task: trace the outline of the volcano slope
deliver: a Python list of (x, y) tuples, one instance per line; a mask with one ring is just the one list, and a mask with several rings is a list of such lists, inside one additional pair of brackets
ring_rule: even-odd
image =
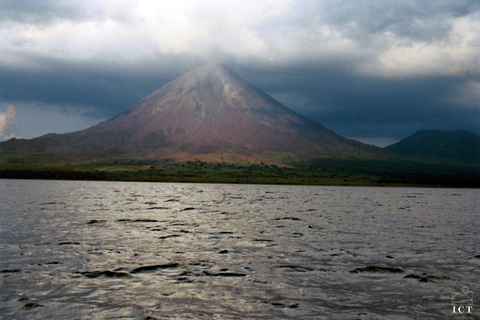
[(227, 153), (232, 154), (248, 159), (261, 159), (262, 155), (275, 153), (291, 155), (298, 159), (307, 159), (352, 157), (367, 158), (376, 157), (380, 150), (342, 137), (327, 129), (323, 126), (296, 113), (241, 78), (227, 67), (210, 64), (205, 64), (193, 69), (167, 84), (115, 117), (82, 131), (64, 134), (50, 134), (30, 140), (13, 139), (0, 144), (2, 162), (14, 162), (23, 161), (49, 163), (102, 161), (106, 160), (145, 159), (191, 159), (208, 155), (210, 160), (218, 160)]

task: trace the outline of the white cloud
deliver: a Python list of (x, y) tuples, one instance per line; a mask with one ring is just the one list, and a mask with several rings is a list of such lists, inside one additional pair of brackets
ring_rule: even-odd
[(378, 53), (375, 60), (370, 61), (360, 66), (360, 72), (377, 76), (396, 77), (426, 76), (433, 75), (455, 76), (465, 74), (480, 74), (479, 54), (480, 38), (480, 14), (454, 19), (451, 22), (452, 28), (449, 35), (444, 39), (438, 41), (428, 42), (417, 40), (404, 40), (397, 38), (395, 34), (388, 32), (383, 35), (383, 42), (392, 43), (389, 48)]
[(16, 112), (15, 108), (12, 104), (8, 104), (3, 106), (0, 110), (3, 109), (6, 111), (0, 112), (0, 140), (7, 140), (14, 137), (12, 133), (13, 129), (12, 128), (14, 118), (16, 114)]
[[(442, 30), (450, 30), (449, 34), (434, 41), (427, 41), (429, 32), (435, 40), (435, 32), (429, 30), (439, 23), (422, 11), (411, 17), (415, 9), (424, 11), (423, 7), (394, 4), (400, 15), (392, 17), (387, 4), (381, 6), (368, 2), (363, 7), (352, 3), (348, 7), (334, 1), (318, 3), (287, 0), (275, 1), (199, 1), (195, 0), (157, 1), (90, 1), (68, 2), (83, 14), (83, 19), (66, 14), (39, 24), (7, 20), (0, 24), (0, 58), (12, 67), (42, 68), (38, 57), (71, 61), (102, 61), (118, 64), (153, 59), (163, 54), (187, 54), (202, 56), (221, 53), (237, 59), (256, 59), (265, 63), (294, 63), (298, 61), (328, 61), (332, 59), (363, 61), (357, 68), (361, 73), (387, 77), (429, 75), (433, 74), (456, 75), (467, 72), (479, 73), (478, 58), (478, 48), (480, 36), (480, 17), (478, 13), (468, 16), (454, 17), (442, 16)], [(381, 13), (389, 17), (374, 23), (375, 17), (364, 18), (360, 13)]]
[(1, 46), (6, 49), (0, 55), (5, 60), (12, 61), (12, 65), (19, 66), (23, 63), (31, 63), (32, 57), (45, 57), (64, 60), (83, 60), (94, 59), (120, 62), (150, 58), (156, 54), (182, 53), (207, 54), (215, 49), (235, 55), (247, 54), (256, 54), (264, 44), (253, 29), (255, 25), (273, 16), (283, 14), (289, 1), (279, 1), (273, 6), (270, 1), (259, 1), (248, 3), (241, 1), (233, 1), (226, 3), (222, 1), (209, 1), (205, 2), (182, 0), (173, 2), (144, 1), (116, 3), (117, 1), (77, 3), (81, 7), (91, 6), (96, 8), (97, 15), (87, 20), (74, 20), (62, 19), (52, 20), (50, 24), (30, 24), (22, 22), (8, 21), (0, 23)]

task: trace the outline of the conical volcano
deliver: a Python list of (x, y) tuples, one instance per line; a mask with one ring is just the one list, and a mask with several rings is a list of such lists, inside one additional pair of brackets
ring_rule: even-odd
[(367, 156), (371, 153), (366, 146), (339, 136), (321, 125), (298, 114), (247, 82), (226, 67), (212, 64), (205, 64), (193, 69), (165, 85), (122, 113), (111, 119), (85, 130), (61, 135), (51, 134), (27, 141), (11, 140), (2, 144), (1, 148), (4, 153), (10, 153), (20, 149), (34, 151), (38, 154), (49, 155), (55, 158), (62, 157), (87, 160), (96, 160), (100, 158), (137, 159), (168, 158), (180, 154), (219, 154), (223, 152), (233, 152), (240, 155), (253, 156), (268, 151), (294, 154), (296, 157), (310, 159), (323, 157), (346, 156)]

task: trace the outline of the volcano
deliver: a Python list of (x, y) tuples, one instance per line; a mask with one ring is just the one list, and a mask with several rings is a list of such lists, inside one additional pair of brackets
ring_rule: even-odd
[(261, 153), (270, 152), (293, 154), (296, 158), (309, 159), (344, 156), (367, 157), (372, 156), (372, 148), (355, 141), (349, 140), (338, 135), (321, 125), (298, 114), (247, 82), (223, 65), (205, 64), (191, 70), (152, 93), (133, 106), (113, 118), (85, 130), (64, 134), (50, 134), (30, 140), (13, 139), (0, 144), (0, 152), (4, 159), (40, 159), (54, 161), (97, 161), (101, 159), (151, 159), (191, 157), (202, 155), (219, 155), (227, 152), (248, 157), (261, 157)]

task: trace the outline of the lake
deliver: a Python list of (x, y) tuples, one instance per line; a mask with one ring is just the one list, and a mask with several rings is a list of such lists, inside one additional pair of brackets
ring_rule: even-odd
[(459, 295), (480, 294), (480, 189), (385, 188), (313, 186), (245, 185), (17, 180), (0, 180), (0, 319), (370, 319), (471, 319), (480, 317), (480, 301), (455, 301)]

